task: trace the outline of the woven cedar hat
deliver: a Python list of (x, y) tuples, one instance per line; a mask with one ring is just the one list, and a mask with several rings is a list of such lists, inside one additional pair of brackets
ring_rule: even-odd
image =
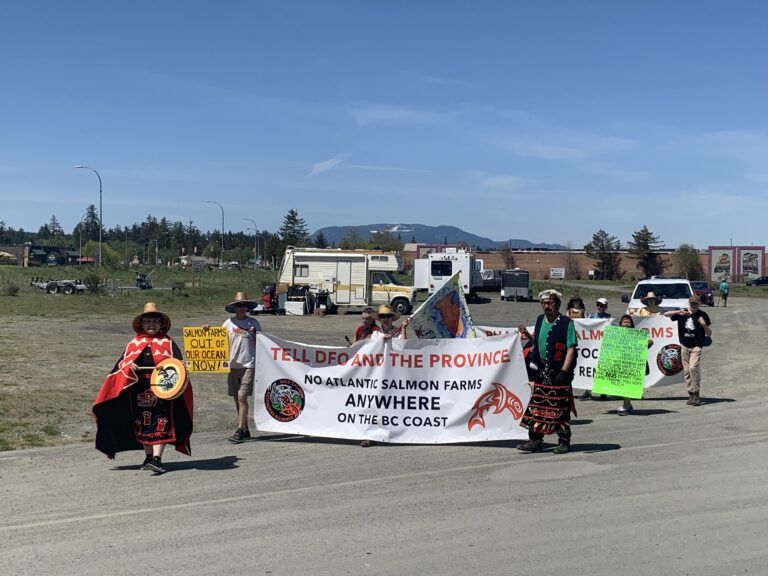
[(235, 306), (238, 305), (246, 305), (249, 312), (256, 308), (258, 305), (257, 301), (249, 300), (244, 292), (237, 292), (234, 298), (234, 301), (229, 303), (225, 306), (225, 310), (230, 313), (236, 313)]
[(644, 297), (640, 298), (641, 303), (645, 305), (647, 305), (650, 300), (655, 300), (657, 304), (657, 305), (661, 303), (663, 298), (657, 297), (653, 291), (649, 291)]
[(171, 327), (171, 322), (170, 318), (167, 314), (160, 312), (155, 302), (147, 302), (144, 306), (143, 312), (135, 317), (132, 322), (132, 327), (137, 334), (142, 332), (141, 325), (142, 318), (148, 315), (155, 315), (160, 317), (162, 322), (162, 328), (161, 330), (163, 334), (167, 334)]
[(393, 318), (393, 320), (397, 320), (402, 315), (394, 310), (390, 306), (382, 304), (378, 308), (378, 312), (371, 314), (371, 317), (378, 320), (382, 314), (385, 315), (391, 315)]

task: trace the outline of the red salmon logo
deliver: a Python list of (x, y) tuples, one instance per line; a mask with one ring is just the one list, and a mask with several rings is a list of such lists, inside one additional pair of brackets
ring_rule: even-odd
[(477, 425), (485, 429), (485, 421), (484, 417), (487, 412), (493, 408), (493, 414), (499, 414), (506, 410), (512, 413), (515, 420), (520, 419), (525, 411), (522, 403), (517, 396), (508, 390), (503, 385), (496, 383), (492, 383), (493, 390), (482, 394), (477, 400), (473, 406), (471, 415), (468, 422), (468, 431)]

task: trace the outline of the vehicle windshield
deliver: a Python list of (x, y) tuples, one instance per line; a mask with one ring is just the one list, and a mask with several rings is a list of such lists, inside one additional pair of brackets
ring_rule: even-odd
[(706, 282), (702, 281), (691, 281), (691, 285), (694, 290), (709, 290), (711, 289), (710, 285)]
[(638, 299), (645, 297), (648, 292), (654, 292), (655, 295), (664, 299), (688, 299), (692, 294), (691, 289), (687, 283), (671, 283), (659, 284), (647, 283), (638, 285), (635, 291), (633, 298)]
[(395, 285), (402, 285), (394, 276), (391, 272), (378, 271), (371, 274), (371, 283), (374, 285), (390, 284)]

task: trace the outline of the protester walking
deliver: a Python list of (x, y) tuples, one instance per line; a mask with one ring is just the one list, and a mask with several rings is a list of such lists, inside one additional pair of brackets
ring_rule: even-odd
[(720, 284), (719, 289), (721, 297), (723, 303), (723, 307), (727, 307), (727, 301), (729, 294), (729, 285), (725, 277)]
[[(617, 410), (617, 415), (624, 416), (630, 414), (634, 411), (630, 398), (623, 398), (623, 403)], [(626, 314), (621, 317), (619, 324), (620, 327), (631, 328), (636, 328), (632, 316)], [(649, 337), (647, 344), (649, 348), (653, 345), (653, 341)], [(649, 367), (646, 359), (646, 376), (649, 372)]]
[(659, 308), (659, 304), (664, 300), (656, 295), (653, 291), (649, 291), (645, 296), (640, 298), (640, 300), (644, 307), (639, 309), (637, 316), (644, 317), (655, 316), (659, 316), (663, 314), (663, 311)]
[(687, 309), (666, 312), (665, 315), (678, 323), (678, 336), (682, 350), (681, 357), (683, 366), (685, 383), (689, 396), (687, 404), (698, 407), (701, 403), (700, 394), (701, 372), (701, 358), (702, 348), (711, 344), (711, 322), (707, 313), (700, 309), (700, 300), (695, 294), (689, 298), (689, 305)]
[(586, 308), (583, 300), (581, 297), (574, 295), (569, 300), (566, 306), (566, 315), (571, 318), (585, 318), (587, 315)]
[(379, 332), (380, 330), (379, 326), (377, 325), (374, 317), (376, 313), (372, 307), (366, 307), (361, 314), (362, 323), (363, 324), (356, 329), (355, 338), (355, 342), (370, 338), (374, 332)]
[(521, 336), (533, 342), (533, 350), (528, 356), (529, 368), (534, 372), (533, 391), (529, 404), (521, 421), (521, 425), (529, 430), (529, 441), (518, 446), (519, 450), (526, 452), (541, 452), (543, 447), (543, 438), (547, 435), (555, 433), (558, 437), (558, 444), (553, 451), (557, 454), (564, 454), (570, 450), (571, 433), (570, 424), (570, 413), (576, 413), (573, 399), (572, 384), (576, 360), (577, 336), (573, 321), (568, 317), (560, 313), (561, 296), (556, 290), (545, 290), (539, 294), (540, 304), (544, 313), (537, 317), (534, 333), (530, 334), (523, 325), (518, 328)]
[(602, 297), (597, 299), (596, 304), (596, 311), (590, 314), (589, 314), (588, 318), (593, 319), (606, 319), (611, 318), (611, 314), (607, 311), (608, 307), (608, 300)]
[(240, 443), (251, 438), (248, 421), (249, 407), (248, 396), (253, 397), (254, 382), (256, 334), (262, 331), (260, 323), (253, 316), (248, 316), (248, 313), (259, 305), (256, 301), (248, 299), (244, 292), (237, 292), (233, 301), (224, 307), (225, 311), (235, 314), (226, 320), (222, 325), (227, 331), (230, 359), (230, 370), (227, 377), (228, 395), (232, 397), (235, 403), (237, 427), (234, 433), (228, 440), (233, 443)]
[[(186, 374), (180, 349), (168, 335), (171, 325), (170, 317), (159, 310), (155, 302), (146, 302), (142, 313), (133, 318), (132, 325), (135, 334), (102, 385), (92, 409), (97, 424), (96, 448), (113, 460), (117, 452), (143, 449), (145, 456), (141, 469), (163, 474), (162, 456), (166, 444), (171, 444), (180, 452), (187, 455), (191, 453), (190, 439), (193, 429), (193, 393)], [(163, 399), (156, 394), (152, 382), (152, 375), (158, 365), (171, 357), (179, 360), (179, 372), (175, 372), (176, 380), (171, 381), (170, 389), (178, 389), (180, 395), (174, 399)]]

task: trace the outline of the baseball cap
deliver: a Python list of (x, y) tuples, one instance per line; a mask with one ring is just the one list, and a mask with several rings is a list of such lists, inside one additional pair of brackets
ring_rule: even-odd
[(596, 302), (598, 304), (600, 304), (607, 307), (608, 306), (608, 302), (606, 298), (598, 298)]

